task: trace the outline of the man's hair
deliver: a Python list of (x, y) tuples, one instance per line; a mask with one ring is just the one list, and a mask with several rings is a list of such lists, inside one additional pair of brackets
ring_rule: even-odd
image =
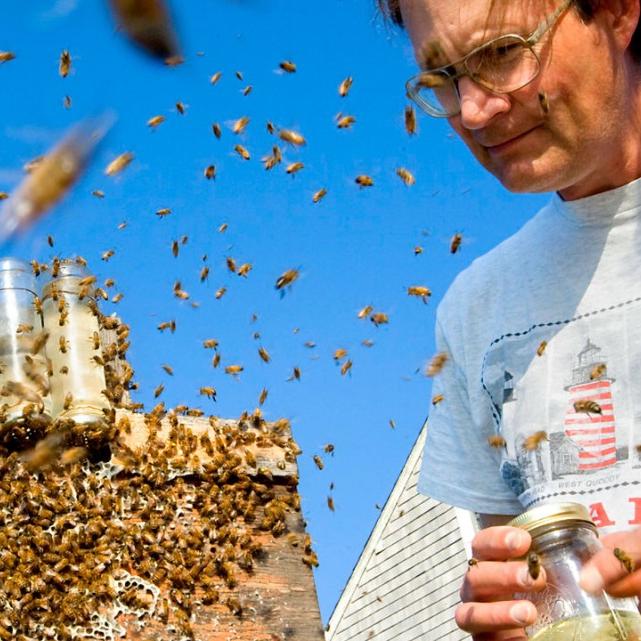
[[(400, 0), (376, 0), (378, 6), (383, 15), (392, 22), (400, 27), (404, 27), (402, 14), (400, 7)], [(586, 23), (590, 22), (602, 2), (606, 2), (608, 0), (574, 0), (574, 7), (581, 19)], [(634, 61), (641, 64), (641, 21), (640, 21), (632, 37), (629, 47), (629, 51)], [(494, 6), (494, 1), (492, 1), (490, 11)]]

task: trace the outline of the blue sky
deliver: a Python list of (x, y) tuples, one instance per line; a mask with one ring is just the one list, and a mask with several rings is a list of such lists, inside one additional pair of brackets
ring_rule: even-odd
[[(99, 279), (113, 277), (124, 297), (118, 305), (104, 304), (105, 312), (117, 311), (132, 327), (129, 357), (140, 385), (139, 400), (153, 406), (153, 389), (163, 382), (165, 404), (187, 403), (227, 418), (255, 408), (262, 387), (270, 391), (263, 410), (267, 420), (288, 417), (303, 452), (299, 460), (303, 512), (321, 563), (315, 574), (323, 620), (327, 620), (379, 514), (374, 504), (383, 505), (430, 408), (430, 381), (418, 372), (432, 353), (435, 308), (457, 272), (520, 227), (543, 203), (547, 196), (514, 196), (480, 168), (444, 122), (419, 116), (419, 134), (410, 138), (403, 127), (404, 80), (416, 70), (406, 35), (377, 21), (372, 1), (197, 0), (172, 6), (185, 64), (170, 69), (137, 52), (117, 31), (105, 1), (36, 0), (4, 7), (0, 49), (15, 51), (16, 60), (0, 65), (0, 189), (9, 191), (21, 180), (23, 163), (47, 150), (75, 121), (111, 109), (118, 120), (98, 151), (95, 161), (70, 195), (33, 231), (2, 252), (46, 261), (56, 253), (85, 255)], [(265, 121), (302, 132), (308, 143), (301, 149), (284, 146), (285, 162), (302, 161), (306, 167), (292, 178), (282, 165), (267, 173), (260, 162), (276, 141), (266, 132)], [(104, 176), (105, 165), (124, 150), (134, 152), (135, 160), (120, 176)], [(390, 324), (378, 327), (355, 316), (368, 303), (389, 315)], [(282, 298), (274, 287), (278, 275), (291, 268), (300, 269), (300, 278)], [(353, 363), (351, 375), (342, 376), (331, 354), (339, 347), (346, 348)], [(227, 256), (254, 265), (246, 280), (228, 271), (224, 263)], [(215, 370), (201, 340), (213, 337), (220, 341), (221, 367)], [(434, 294), (427, 305), (405, 293), (409, 285), (427, 285)], [(175, 279), (202, 305), (197, 309), (171, 295)], [(58, 57), (64, 48), (72, 53), (72, 71), (66, 79), (58, 75)], [(338, 130), (333, 119), (338, 111), (357, 118), (352, 130)], [(394, 173), (398, 166), (410, 168), (417, 183), (408, 189)], [(243, 115), (252, 119), (242, 136), (232, 134), (230, 124)], [(340, 98), (336, 87), (349, 74), (355, 79), (348, 98)], [(455, 232), (463, 233), (462, 251), (451, 256), (448, 243)], [(178, 324), (175, 334), (157, 332), (157, 323), (174, 318)], [(374, 187), (359, 190), (353, 179), (363, 173), (373, 176)], [(244, 370), (237, 380), (223, 374), (223, 366), (242, 363)], [(298, 64), (295, 75), (278, 72), (278, 62), (288, 59)], [(198, 395), (205, 384), (218, 389), (217, 404)], [(170, 253), (173, 239), (189, 236), (177, 259)], [(232, 149), (239, 142), (249, 149), (252, 159), (244, 162)], [(209, 163), (217, 165), (217, 180), (206, 181), (202, 172)], [(145, 121), (161, 113), (167, 120), (154, 131)], [(312, 204), (311, 194), (324, 186), (329, 192), (319, 204)], [(335, 513), (326, 507), (330, 481), (334, 483)], [(204, 263), (211, 267), (208, 281), (201, 285), (198, 276)], [(213, 122), (220, 122), (224, 133), (218, 141), (210, 131)], [(262, 344), (273, 359), (263, 364), (256, 351)], [(326, 469), (317, 470), (312, 455), (322, 454)], [(294, 366), (301, 367), (301, 380), (288, 382)], [(334, 457), (321, 453), (326, 442), (335, 444)], [(170, 207), (172, 215), (159, 220), (156, 209)], [(99, 259), (107, 248), (116, 251), (108, 263)], [(208, 80), (218, 70), (224, 74), (215, 87)], [(163, 362), (174, 367), (174, 378), (162, 372)], [(213, 293), (224, 285), (228, 292), (218, 301)], [(188, 106), (184, 115), (176, 113), (177, 100)], [(102, 201), (90, 194), (95, 188), (106, 192)], [(73, 99), (70, 110), (62, 107), (65, 94)], [(56, 238), (53, 250), (45, 243), (48, 233)], [(375, 341), (371, 348), (361, 346), (363, 338)], [(225, 221), (229, 228), (223, 235), (216, 230)], [(425, 253), (415, 257), (414, 246), (421, 245)]]

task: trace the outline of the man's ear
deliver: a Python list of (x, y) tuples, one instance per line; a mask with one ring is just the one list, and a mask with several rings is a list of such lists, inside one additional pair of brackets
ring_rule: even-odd
[(629, 46), (639, 21), (641, 9), (639, 0), (602, 0), (597, 11), (598, 16), (607, 23), (620, 47), (625, 51)]

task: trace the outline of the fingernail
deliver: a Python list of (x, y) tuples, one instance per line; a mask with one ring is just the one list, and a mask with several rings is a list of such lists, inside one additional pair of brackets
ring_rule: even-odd
[(528, 539), (526, 533), (521, 531), (514, 531), (510, 532), (506, 535), (505, 542), (509, 549), (515, 550), (519, 549), (527, 545)]
[(521, 625), (527, 625), (531, 621), (533, 613), (529, 604), (525, 603), (518, 603), (510, 609), (510, 615), (516, 624)]
[(603, 578), (597, 569), (593, 567), (587, 567), (581, 571), (579, 583), (584, 590), (590, 593), (596, 593), (602, 590), (604, 586)]

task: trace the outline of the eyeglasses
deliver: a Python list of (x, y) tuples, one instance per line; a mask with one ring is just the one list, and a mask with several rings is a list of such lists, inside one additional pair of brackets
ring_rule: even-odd
[[(407, 95), (426, 113), (433, 117), (451, 117), (459, 114), (461, 110), (458, 79), (466, 76), (493, 93), (506, 94), (522, 88), (534, 80), (540, 70), (540, 60), (533, 48), (547, 31), (551, 29), (574, 0), (564, 0), (554, 12), (543, 20), (535, 30), (526, 38), (517, 34), (508, 34), (500, 36), (474, 49), (460, 60), (444, 66), (422, 72), (408, 80), (406, 84)], [(463, 70), (456, 72), (457, 66)]]

